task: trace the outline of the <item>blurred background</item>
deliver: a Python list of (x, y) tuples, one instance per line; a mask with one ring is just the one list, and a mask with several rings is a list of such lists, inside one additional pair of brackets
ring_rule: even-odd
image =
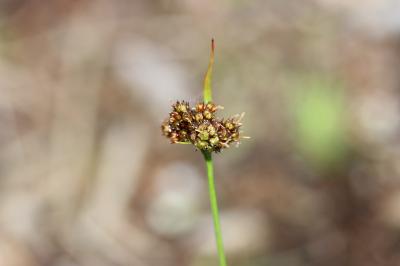
[(232, 148), (214, 156), (224, 239), (230, 266), (400, 266), (400, 94), (400, 2), (396, 0), (325, 0), (303, 1), (273, 0), (203, 0), (108, 1), (104, 0), (0, 0), (0, 266), (217, 266), (217, 261), (204, 164), (201, 154), (188, 145), (172, 145), (161, 135), (160, 126), (174, 101), (185, 99), (194, 102), (202, 99), (202, 80), (207, 67), (211, 37), (216, 38), (216, 62), (214, 74), (214, 100), (225, 107), (222, 116), (245, 112), (243, 131), (252, 139), (243, 141), (239, 148)]

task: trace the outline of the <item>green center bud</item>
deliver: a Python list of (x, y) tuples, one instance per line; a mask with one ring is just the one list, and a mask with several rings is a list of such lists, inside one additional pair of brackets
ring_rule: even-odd
[(215, 146), (219, 143), (219, 139), (216, 135), (216, 137), (211, 138), (209, 141), (211, 145)]
[(196, 147), (201, 150), (204, 150), (208, 148), (208, 143), (205, 141), (199, 141), (196, 143)]
[(209, 133), (206, 131), (200, 131), (198, 136), (199, 136), (200, 139), (204, 141), (209, 139)]
[(213, 136), (214, 135), (216, 134), (216, 129), (211, 125), (209, 125), (208, 128), (209, 135)]

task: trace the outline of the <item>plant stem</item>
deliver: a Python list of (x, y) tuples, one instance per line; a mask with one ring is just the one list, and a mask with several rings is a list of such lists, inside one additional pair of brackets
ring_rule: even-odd
[(219, 213), (217, 201), (217, 196), (215, 187), (214, 174), (213, 164), (212, 157), (211, 153), (207, 151), (203, 151), (204, 158), (206, 163), (208, 180), (209, 190), (210, 203), (212, 211), (216, 241), (219, 259), (219, 266), (226, 266), (226, 258), (225, 258), (223, 242), (220, 224)]
[[(208, 180), (209, 190), (210, 203), (212, 211), (216, 241), (219, 259), (219, 266), (226, 266), (226, 258), (225, 258), (223, 242), (220, 224), (216, 190), (215, 188), (214, 173), (213, 165), (212, 156), (211, 152), (202, 150), (206, 164)], [(211, 51), (209, 63), (207, 71), (205, 75), (203, 93), (204, 91), (204, 101), (206, 104), (212, 100), (212, 85), (211, 87), (213, 65), (214, 63), (214, 52), (215, 48), (214, 39), (212, 39), (211, 44)]]

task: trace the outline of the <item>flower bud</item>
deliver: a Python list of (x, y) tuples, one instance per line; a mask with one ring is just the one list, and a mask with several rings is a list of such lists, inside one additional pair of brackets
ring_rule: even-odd
[(209, 141), (211, 145), (216, 146), (218, 143), (219, 145), (219, 139), (216, 135), (216, 137), (211, 138)]
[(215, 136), (216, 132), (215, 128), (211, 125), (209, 125), (207, 129), (209, 133), (209, 135), (213, 136), (214, 134)]
[(209, 138), (209, 133), (206, 131), (200, 131), (199, 134), (199, 138), (202, 140), (208, 140)]
[(206, 110), (203, 112), (204, 117), (209, 120), (212, 119), (212, 113), (210, 111)]
[(196, 113), (195, 115), (195, 119), (198, 123), (199, 122), (203, 120), (203, 115), (200, 113)]

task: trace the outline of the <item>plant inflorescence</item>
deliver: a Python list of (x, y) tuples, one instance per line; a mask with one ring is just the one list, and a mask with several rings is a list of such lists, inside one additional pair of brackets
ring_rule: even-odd
[(243, 116), (237, 115), (227, 119), (220, 119), (215, 116), (216, 111), (223, 108), (211, 102), (206, 103), (202, 102), (197, 103), (194, 107), (190, 107), (189, 103), (184, 101), (177, 101), (172, 107), (169, 117), (163, 123), (161, 127), (163, 135), (164, 135), (170, 139), (171, 143), (191, 143), (198, 149), (203, 151), (220, 152), (223, 148), (228, 148), (231, 143), (238, 143), (240, 139), (240, 133), (239, 129), (242, 124), (240, 122)]

